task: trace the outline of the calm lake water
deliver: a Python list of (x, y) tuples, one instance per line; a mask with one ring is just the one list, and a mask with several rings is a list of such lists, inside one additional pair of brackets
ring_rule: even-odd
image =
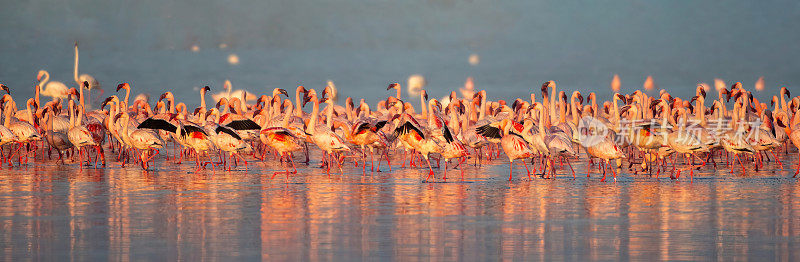
[[(519, 165), (514, 182), (507, 181), (508, 167), (504, 159), (479, 168), (467, 166), (463, 182), (452, 169), (447, 182), (423, 183), (425, 170), (393, 167), (393, 171), (363, 175), (349, 163), (344, 174), (325, 175), (312, 160), (311, 167), (300, 164), (299, 172), (286, 183), (280, 176), (270, 180), (270, 175), (280, 168), (273, 160), (266, 164), (251, 162), (247, 170), (193, 172), (192, 163), (168, 164), (160, 157), (154, 171), (146, 172), (136, 167), (121, 168), (114, 162), (106, 169), (83, 168), (71, 163), (60, 167), (49, 163), (0, 169), (0, 259), (8, 261), (33, 260), (293, 260), (427, 260), (431, 257), (464, 260), (680, 260), (800, 260), (800, 183), (788, 172), (767, 163), (767, 171), (756, 172), (749, 167), (746, 174), (729, 174), (727, 169), (701, 168), (693, 182), (625, 173), (615, 182), (600, 182), (597, 173), (586, 179), (584, 160), (574, 161), (579, 175), (575, 181), (561, 170), (558, 179), (528, 181)], [(795, 154), (783, 160), (797, 162)]]

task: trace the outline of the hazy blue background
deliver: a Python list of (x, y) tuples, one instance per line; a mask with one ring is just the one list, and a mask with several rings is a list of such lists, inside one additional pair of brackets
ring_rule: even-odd
[[(427, 76), (429, 93), (439, 96), (462, 85), (467, 76), (475, 76), (477, 88), (490, 90), (491, 97), (524, 96), (547, 80), (556, 80), (561, 88), (606, 92), (613, 73), (621, 75), (624, 92), (639, 88), (647, 75), (653, 75), (658, 86), (688, 95), (698, 82), (712, 83), (716, 76), (730, 82), (741, 81), (750, 89), (759, 76), (765, 76), (769, 95), (781, 85), (796, 86), (800, 81), (800, 35), (800, 2), (794, 1), (490, 1), (364, 1), (344, 0), (322, 1), (197, 1), (103, 1), (35, 1), (1, 1), (0, 10), (0, 82), (12, 87), (16, 98), (31, 96), (38, 68), (49, 70), (53, 79), (72, 84), (72, 43), (77, 40), (81, 47), (81, 72), (97, 77), (108, 93), (121, 81), (130, 82), (136, 91), (159, 93), (164, 90), (176, 90), (180, 99), (197, 101), (193, 86), (209, 85), (218, 90), (225, 79), (230, 79), (236, 87), (260, 93), (275, 87), (291, 89), (300, 84), (319, 89), (327, 79), (334, 80), (343, 95), (373, 100), (387, 95), (385, 88), (389, 82), (404, 82), (410, 74), (419, 73)], [(229, 65), (225, 58), (233, 52), (242, 59), (239, 65)], [(472, 52), (480, 55), (481, 63), (475, 67), (466, 62)], [(196, 43), (201, 51), (193, 54), (189, 48)], [(221, 42), (230, 46), (224, 50), (217, 48)]]

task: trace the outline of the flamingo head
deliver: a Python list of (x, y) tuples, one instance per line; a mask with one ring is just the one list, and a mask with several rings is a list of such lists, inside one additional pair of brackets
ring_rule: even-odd
[(620, 116), (621, 115), (625, 113), (633, 107), (630, 105), (626, 105), (622, 107), (621, 107), (619, 111)]
[(649, 108), (653, 109), (654, 108), (659, 105), (660, 105), (661, 102), (664, 102), (664, 100), (660, 99), (655, 100), (651, 101), (650, 106), (649, 104)]
[(80, 95), (79, 91), (75, 88), (70, 88), (67, 92), (66, 94), (68, 95), (72, 95), (76, 96), (76, 99), (80, 99)]
[(37, 77), (37, 81), (41, 81), (43, 77), (47, 74), (47, 72), (43, 70), (39, 70), (41, 71), (38, 71)]
[(393, 83), (389, 85), (386, 90), (397, 89), (401, 88), (399, 83)]
[(10, 90), (8, 86), (1, 84), (0, 83), (0, 88), (5, 91), (9, 94), (10, 94)]
[(624, 103), (628, 102), (627, 101), (627, 100), (624, 95), (617, 93), (615, 93), (615, 97), (619, 99)]
[(780, 117), (779, 118), (775, 118), (775, 124), (779, 126), (780, 127), (785, 128), (787, 127), (783, 122)]
[(107, 98), (101, 103), (101, 110), (110, 102), (114, 100), (115, 96), (111, 96)]
[(83, 88), (90, 89), (90, 86), (88, 81), (83, 81), (82, 86)]
[(208, 86), (204, 86), (203, 89), (200, 89), (204, 92), (202, 93), (205, 93), (211, 90), (212, 89)]
[(323, 92), (321, 97), (319, 99), (319, 103), (324, 103), (328, 101), (329, 100), (328, 93), (330, 93), (326, 90), (328, 90), (327, 86), (326, 88)]
[(309, 102), (315, 97), (316, 97), (316, 91), (312, 89), (313, 90), (307, 91), (309, 92), (304, 93), (303, 99), (302, 106), (304, 106)]
[(275, 88), (273, 91), (273, 96), (280, 95), (282, 94), (283, 95), (289, 98), (288, 93), (285, 89), (279, 88)]
[(128, 83), (122, 83), (117, 86), (116, 91), (117, 93), (120, 89), (124, 89), (129, 90), (130, 86)]

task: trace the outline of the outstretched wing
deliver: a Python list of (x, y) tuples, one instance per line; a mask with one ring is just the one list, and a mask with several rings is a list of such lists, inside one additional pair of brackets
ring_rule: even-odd
[(252, 120), (248, 119), (243, 119), (245, 120), (234, 120), (224, 126), (226, 126), (236, 130), (260, 130), (261, 126), (256, 123)]
[(147, 118), (147, 119), (137, 126), (137, 128), (142, 129), (151, 129), (162, 130), (174, 133), (177, 131), (177, 126), (165, 120), (161, 119)]
[(502, 136), (499, 128), (495, 127), (490, 124), (487, 124), (476, 128), (476, 133), (485, 137), (492, 138), (501, 138)]
[(409, 132), (416, 132), (423, 140), (425, 137), (421, 130), (420, 130), (414, 125), (410, 122), (406, 121), (404, 124), (398, 127), (394, 130), (394, 135), (397, 136), (408, 133)]
[(229, 128), (225, 126), (218, 126), (215, 130), (215, 131), (217, 134), (224, 133), (228, 134), (235, 138), (235, 139), (240, 140), (242, 139), (234, 130)]

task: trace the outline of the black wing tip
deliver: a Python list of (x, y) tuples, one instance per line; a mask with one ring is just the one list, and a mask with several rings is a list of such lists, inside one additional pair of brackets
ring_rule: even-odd
[(138, 125), (137, 128), (142, 129), (151, 129), (162, 130), (174, 133), (178, 132), (177, 131), (177, 126), (165, 120), (161, 119), (159, 119), (147, 118), (147, 119)]
[(242, 139), (235, 131), (223, 126), (218, 126), (215, 130), (216, 133), (219, 134), (221, 132), (228, 134), (235, 138), (235, 139), (240, 140)]

